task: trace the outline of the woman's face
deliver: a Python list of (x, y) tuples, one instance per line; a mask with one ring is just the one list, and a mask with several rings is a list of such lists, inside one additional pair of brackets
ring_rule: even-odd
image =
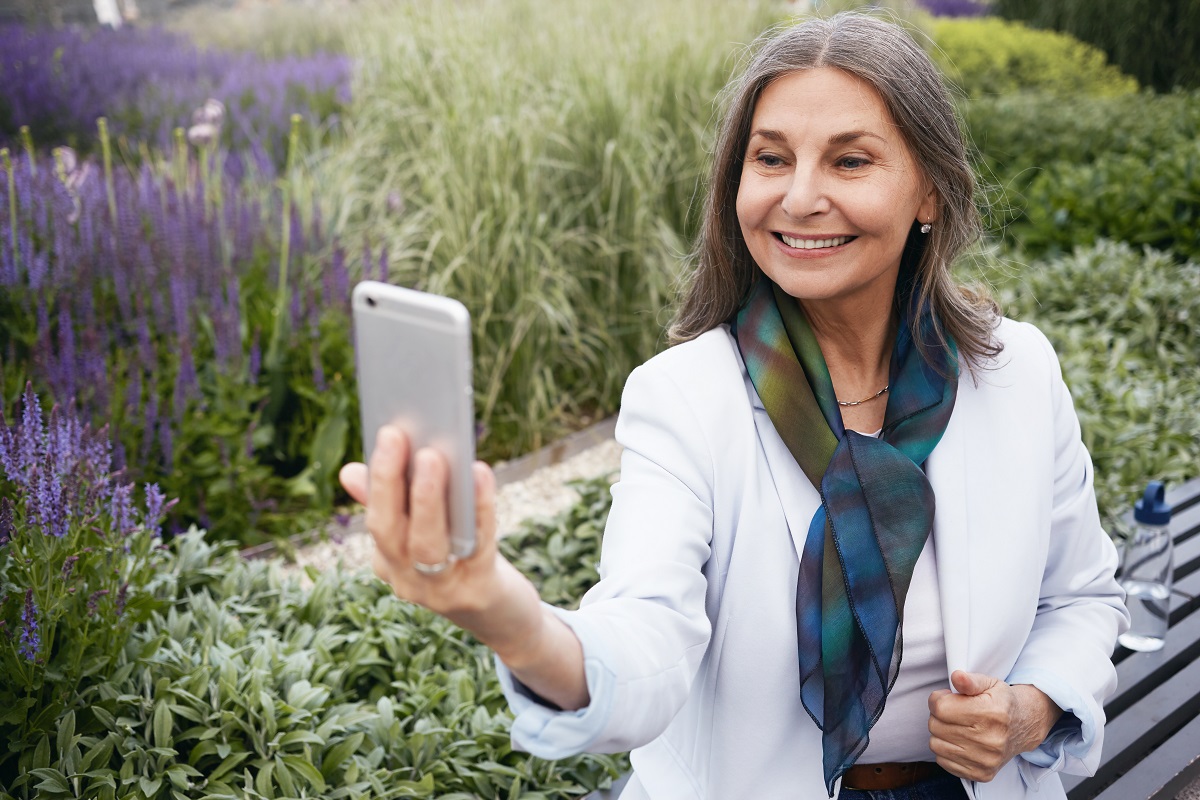
[(737, 216), (749, 251), (761, 270), (787, 293), (806, 302), (834, 301), (865, 309), (884, 308), (891, 303), (902, 251), (913, 221), (932, 222), (937, 212), (936, 195), (923, 177), (880, 97), (869, 84), (839, 69), (819, 68), (786, 74), (767, 85), (756, 104), (736, 202)]

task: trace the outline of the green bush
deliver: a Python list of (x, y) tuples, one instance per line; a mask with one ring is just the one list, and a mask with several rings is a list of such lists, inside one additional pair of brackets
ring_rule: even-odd
[(986, 271), (1008, 316), (1036, 324), (1055, 345), (1080, 419), (1083, 436), (1093, 459), (1099, 504), (1110, 531), (1119, 532), (1118, 517), (1129, 510), (1149, 479), (1159, 479), (1175, 484), (1200, 475), (1200, 359), (1200, 262), (1179, 263), (1171, 254), (1103, 240), (1065, 256), (1017, 266), (995, 262)]
[(1058, 161), (1036, 176), (1024, 193), (1024, 216), (1009, 229), (1012, 236), (1029, 254), (1068, 252), (1077, 245), (1089, 245), (1103, 237), (1173, 251), (1183, 258), (1200, 259), (1200, 138), (1162, 151), (1148, 159), (1119, 154), (1101, 157), (1092, 164), (1076, 165)]
[(974, 18), (938, 18), (931, 25), (936, 46), (931, 55), (947, 77), (964, 93), (971, 97), (992, 96), (1027, 90), (1041, 91), (1061, 96), (1090, 95), (1118, 95), (1137, 91), (1137, 82), (1108, 63), (1103, 52), (1068, 35), (1034, 29), (993, 17)]
[[(102, 682), (87, 688), (51, 714), (50, 732), (11, 750), (0, 771), (0, 798), (59, 797), (162, 799), (310, 797), (329, 798), (439, 797), (448, 800), (521, 797), (530, 800), (576, 797), (606, 785), (629, 766), (625, 757), (588, 755), (552, 762), (511, 751), (511, 717), (499, 688), (489, 651), (446, 621), (394, 597), (383, 583), (337, 570), (310, 571), (311, 589), (282, 574), (278, 562), (245, 562), (230, 548), (211, 544), (195, 529), (174, 539), (159, 571), (158, 600), (167, 606), (137, 628)], [(573, 511), (548, 522), (529, 526), (505, 549), (518, 566), (533, 574), (549, 563), (568, 580), (547, 592), (548, 599), (569, 604), (576, 587), (594, 582), (600, 526), (608, 508), (607, 483), (595, 482), (581, 487), (583, 500)]]
[(1200, 128), (1200, 92), (1181, 92), (1165, 95), (1145, 92), (1106, 97), (1065, 97), (1033, 93), (1021, 93), (992, 98), (971, 99), (960, 105), (967, 132), (982, 159), (983, 175), (988, 180), (1023, 188), (1042, 170), (1059, 161), (1075, 164), (1091, 163), (1104, 156), (1119, 154), (1147, 160), (1166, 150), (1193, 139)]
[(1038, 28), (1048, 28), (1068, 33), (1103, 50), (1115, 64), (1145, 85), (1166, 92), (1177, 87), (1200, 88), (1200, 5), (1193, 0), (994, 0), (993, 9), (1002, 16), (1024, 21)]

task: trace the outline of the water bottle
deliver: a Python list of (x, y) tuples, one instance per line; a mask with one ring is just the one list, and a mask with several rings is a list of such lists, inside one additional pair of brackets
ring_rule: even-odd
[(1173, 569), (1173, 546), (1169, 528), (1172, 509), (1164, 500), (1164, 485), (1158, 481), (1150, 481), (1142, 498), (1136, 502), (1134, 510), (1135, 526), (1125, 545), (1121, 583), (1127, 594), (1126, 604), (1132, 619), (1131, 628), (1118, 638), (1119, 643), (1130, 650), (1153, 651), (1162, 649), (1168, 626)]

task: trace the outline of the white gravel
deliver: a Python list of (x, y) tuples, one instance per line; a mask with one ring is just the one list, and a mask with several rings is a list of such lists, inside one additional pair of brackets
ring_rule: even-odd
[[(515, 532), (523, 521), (552, 516), (570, 507), (580, 496), (565, 483), (569, 481), (610, 476), (614, 482), (618, 475), (621, 448), (614, 439), (608, 438), (558, 462), (539, 467), (523, 478), (503, 483), (499, 486), (497, 501), (498, 530), (501, 537)], [(363, 525), (363, 514), (353, 516), (344, 528), (332, 525), (328, 539), (297, 549), (295, 562), (284, 565), (285, 571), (300, 571), (309, 564), (320, 571), (332, 567), (351, 571), (370, 570), (375, 543)], [(502, 480), (505, 470), (497, 469), (498, 478)]]

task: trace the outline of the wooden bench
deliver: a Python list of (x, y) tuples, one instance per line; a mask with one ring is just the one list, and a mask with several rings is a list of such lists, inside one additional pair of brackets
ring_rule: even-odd
[[(1174, 508), (1171, 529), (1175, 544), (1175, 571), (1169, 630), (1164, 648), (1154, 653), (1138, 653), (1119, 646), (1113, 656), (1119, 678), (1118, 691), (1105, 706), (1107, 719), (1103, 757), (1095, 776), (1062, 775), (1069, 800), (1174, 800), (1179, 792), (1200, 775), (1200, 478), (1168, 490), (1167, 499)], [(610, 790), (590, 793), (584, 800), (612, 800), (630, 776), (624, 774)]]
[(1175, 545), (1174, 592), (1171, 599), (1170, 624), (1164, 649), (1151, 653), (1134, 652), (1118, 646), (1113, 658), (1118, 674), (1118, 691), (1105, 706), (1107, 719), (1102, 760), (1095, 777), (1062, 776), (1069, 800), (1174, 800), (1180, 791), (1200, 776), (1200, 576), (1200, 479), (1167, 490), (1167, 499), (1174, 508), (1171, 529)]

